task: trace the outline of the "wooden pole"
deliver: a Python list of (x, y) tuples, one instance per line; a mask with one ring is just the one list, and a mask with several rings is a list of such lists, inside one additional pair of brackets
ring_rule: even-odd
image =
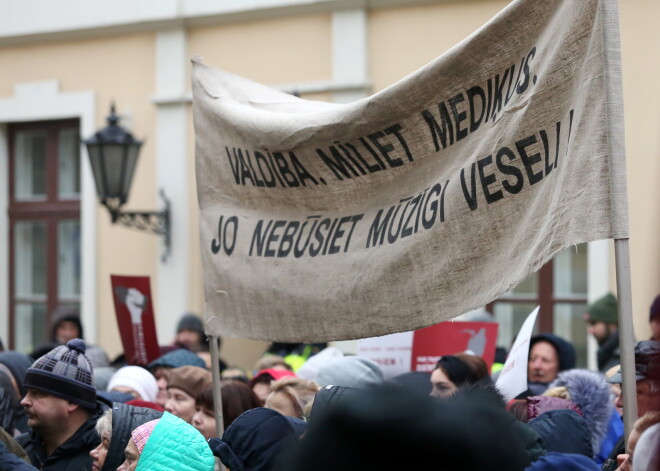
[(623, 412), (626, 443), (637, 417), (636, 382), (634, 352), (634, 332), (632, 318), (632, 305), (629, 251), (629, 239), (615, 239), (615, 257), (617, 286), (619, 338), (622, 378)]
[[(221, 388), (220, 363), (219, 360), (219, 338), (215, 336), (209, 336), (209, 340), (211, 353), (211, 368), (213, 384), (213, 392), (216, 423), (216, 433), (218, 438), (222, 438), (224, 432), (223, 415)], [(225, 469), (224, 465), (218, 460), (216, 469), (220, 471), (224, 471)]]

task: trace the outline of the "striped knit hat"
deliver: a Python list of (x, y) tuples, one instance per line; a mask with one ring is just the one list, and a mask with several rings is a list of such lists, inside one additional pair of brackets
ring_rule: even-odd
[(96, 391), (93, 380), (93, 372), (91, 364), (85, 355), (86, 345), (82, 339), (72, 339), (64, 346), (57, 347), (35, 361), (25, 374), (25, 387), (39, 390), (89, 409), (96, 409)]

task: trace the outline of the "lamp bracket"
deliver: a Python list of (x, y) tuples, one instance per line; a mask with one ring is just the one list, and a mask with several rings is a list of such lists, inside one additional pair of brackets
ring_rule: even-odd
[(165, 195), (164, 190), (160, 189), (159, 193), (164, 202), (164, 209), (160, 211), (122, 211), (120, 207), (114, 207), (108, 203), (106, 206), (110, 211), (113, 224), (117, 223), (123, 226), (137, 230), (150, 232), (164, 237), (165, 250), (161, 257), (161, 262), (166, 262), (171, 252), (170, 201)]

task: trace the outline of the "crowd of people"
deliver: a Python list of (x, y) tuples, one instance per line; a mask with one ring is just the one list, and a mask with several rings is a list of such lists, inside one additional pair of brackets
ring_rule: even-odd
[[(120, 357), (111, 365), (101, 348), (85, 343), (78, 314), (64, 309), (54, 314), (52, 342), (27, 355), (14, 351), (0, 351), (0, 470), (122, 470), (187, 470), (212, 471), (222, 464), (232, 471), (361, 469), (365, 470), (557, 470), (660, 471), (660, 296), (652, 303), (650, 315), (653, 337), (635, 344), (635, 366), (638, 418), (627, 441), (624, 436), (616, 299), (611, 293), (589, 306), (584, 316), (589, 332), (598, 342), (598, 371), (576, 368), (576, 351), (568, 341), (547, 332), (531, 338), (527, 369), (528, 389), (507, 403), (494, 385), (498, 373), (470, 351), (441, 356), (432, 372), (409, 372), (388, 379), (378, 365), (365, 357), (345, 355), (335, 348), (322, 345), (292, 347), (277, 343), (274, 354), (263, 355), (251, 372), (221, 362), (221, 407), (215, 404), (208, 346), (200, 318), (190, 313), (182, 317), (173, 346), (163, 348), (162, 355), (147, 365), (124, 365)], [(221, 417), (223, 433), (218, 435), (217, 417)]]

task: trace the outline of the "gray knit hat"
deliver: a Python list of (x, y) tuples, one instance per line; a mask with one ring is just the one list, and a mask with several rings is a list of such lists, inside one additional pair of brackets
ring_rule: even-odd
[(84, 354), (86, 350), (86, 345), (83, 339), (72, 339), (64, 346), (57, 347), (35, 361), (27, 371), (25, 377), (25, 387), (39, 390), (89, 409), (96, 409), (96, 390), (94, 386), (93, 375), (91, 364)]

